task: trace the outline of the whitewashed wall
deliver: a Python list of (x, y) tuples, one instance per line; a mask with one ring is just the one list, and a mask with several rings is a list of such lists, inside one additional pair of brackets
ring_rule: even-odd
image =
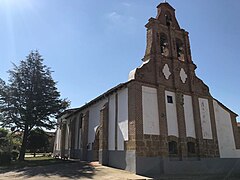
[(82, 129), (82, 123), (83, 119), (82, 121), (82, 115), (86, 112), (81, 112), (80, 114), (79, 112), (78, 119), (78, 133), (76, 135), (78, 138), (78, 144), (77, 149), (80, 149), (82, 146), (82, 141), (81, 137)]
[(128, 140), (128, 88), (124, 88), (126, 89), (119, 90), (118, 93), (118, 116), (117, 114), (118, 122), (118, 130), (117, 135), (118, 139), (117, 148), (119, 150), (124, 150), (124, 141)]
[(55, 150), (60, 151), (61, 147), (61, 130), (59, 126), (56, 132), (55, 145), (54, 149), (55, 147)]
[(210, 116), (208, 100), (209, 99), (199, 98), (199, 103), (200, 113), (201, 123), (203, 139), (212, 139), (212, 132)]
[(143, 117), (143, 130), (144, 134), (160, 135), (159, 124), (159, 119), (158, 104), (157, 93), (157, 89), (144, 86), (142, 88), (142, 99)]
[(70, 148), (69, 141), (69, 137), (70, 139), (69, 134), (69, 126), (67, 123), (66, 127), (65, 136), (65, 150)]
[(240, 158), (240, 151), (236, 149), (234, 137), (231, 120), (230, 113), (228, 112), (218, 104), (218, 102), (214, 100), (213, 102), (214, 108), (215, 117), (216, 123), (217, 134), (219, 149), (221, 159), (222, 158)]
[[(176, 103), (175, 94), (174, 92), (166, 91), (165, 92), (166, 109), (167, 115), (167, 123), (168, 131), (168, 135), (172, 135), (177, 137), (179, 136), (178, 129), (177, 115), (176, 108)], [(172, 96), (173, 100), (173, 103), (168, 103), (167, 100), (167, 96)]]
[(111, 150), (115, 150), (115, 123), (116, 117), (115, 119), (116, 115), (116, 94), (114, 94), (109, 97), (109, 124), (108, 129), (109, 127), (108, 132), (108, 149)]
[(186, 128), (186, 136), (189, 137), (196, 138), (195, 127), (194, 121), (193, 108), (192, 101), (192, 97), (188, 95), (184, 95), (184, 112)]
[(82, 148), (82, 141), (81, 137), (82, 129), (80, 127), (79, 132), (79, 137), (78, 142), (79, 140), (78, 149)]
[(74, 117), (76, 118), (75, 121), (75, 132), (74, 137), (75, 135), (74, 149), (78, 149), (78, 139), (79, 125), (79, 116)]
[(95, 134), (98, 127), (100, 123), (100, 111), (104, 105), (107, 101), (105, 98), (104, 100), (102, 100), (95, 104), (89, 107), (89, 119), (88, 136), (88, 143), (90, 143), (90, 149), (92, 149), (91, 143), (92, 144), (94, 142), (95, 138)]

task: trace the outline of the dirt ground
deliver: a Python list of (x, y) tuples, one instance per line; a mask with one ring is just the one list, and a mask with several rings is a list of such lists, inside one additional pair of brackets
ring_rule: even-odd
[(79, 162), (75, 162), (73, 163), (59, 164), (46, 166), (32, 167), (28, 167), (20, 169), (12, 170), (1, 170), (0, 173), (0, 180), (8, 180), (12, 179), (21, 180), (25, 179), (32, 180), (42, 180), (47, 179), (60, 180), (79, 179), (83, 180), (87, 179), (108, 180), (135, 180), (152, 179), (145, 177), (136, 175), (132, 173), (125, 171), (100, 165), (96, 163), (86, 164), (88, 163)]

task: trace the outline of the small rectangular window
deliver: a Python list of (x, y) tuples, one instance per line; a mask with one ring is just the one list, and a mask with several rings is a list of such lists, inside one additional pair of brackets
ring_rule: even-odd
[(173, 100), (172, 96), (167, 96), (167, 102), (169, 103), (173, 103)]

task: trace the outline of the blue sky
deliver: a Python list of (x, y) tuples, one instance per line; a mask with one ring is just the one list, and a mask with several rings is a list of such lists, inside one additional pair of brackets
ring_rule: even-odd
[[(28, 55), (31, 50), (38, 49), (45, 60), (45, 64), (54, 70), (53, 77), (58, 83), (58, 88), (63, 98), (68, 98), (72, 103), (71, 107), (79, 107), (119, 83), (127, 81), (129, 72), (141, 64), (141, 60), (144, 56), (146, 41), (146, 30), (144, 26), (150, 17), (156, 17), (156, 6), (163, 0), (107, 0), (101, 1), (94, 0), (0, 0), (0, 77), (7, 81), (7, 70), (12, 68), (12, 62), (17, 64)], [(209, 86), (212, 95), (239, 115), (240, 113), (239, 79), (240, 75), (240, 53), (239, 49), (240, 35), (240, 0), (229, 1), (225, 0), (167, 0), (175, 8), (178, 21), (181, 27), (189, 32), (193, 61), (198, 67), (195, 73)]]

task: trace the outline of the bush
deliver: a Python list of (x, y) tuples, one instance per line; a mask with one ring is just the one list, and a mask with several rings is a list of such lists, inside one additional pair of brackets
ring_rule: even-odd
[(11, 153), (7, 152), (0, 152), (0, 165), (9, 165), (11, 162)]
[(14, 150), (11, 152), (12, 159), (15, 160), (18, 158), (19, 152), (20, 151)]

